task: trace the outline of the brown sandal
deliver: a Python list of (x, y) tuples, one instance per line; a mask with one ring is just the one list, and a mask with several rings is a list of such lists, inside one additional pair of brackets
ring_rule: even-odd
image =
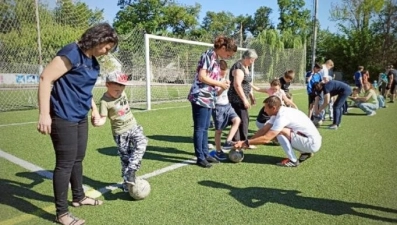
[[(102, 205), (103, 203), (103, 201), (92, 198), (86, 196), (86, 197), (83, 198), (83, 199), (78, 202), (72, 202), (72, 205), (75, 207), (79, 207), (85, 205), (91, 206), (95, 206)], [(89, 200), (88, 204), (83, 202), (87, 200)]]
[(70, 213), (68, 212), (56, 217), (55, 222), (64, 225), (83, 225), (85, 224), (85, 220), (75, 217)]

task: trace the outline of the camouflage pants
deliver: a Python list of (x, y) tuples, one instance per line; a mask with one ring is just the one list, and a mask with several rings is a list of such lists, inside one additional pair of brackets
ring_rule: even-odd
[(142, 126), (137, 125), (123, 134), (114, 136), (114, 139), (118, 147), (118, 155), (120, 156), (121, 164), (121, 176), (124, 177), (124, 174), (129, 170), (139, 170), (141, 163), (143, 157), (147, 147), (148, 141), (144, 134), (143, 135), (143, 130)]

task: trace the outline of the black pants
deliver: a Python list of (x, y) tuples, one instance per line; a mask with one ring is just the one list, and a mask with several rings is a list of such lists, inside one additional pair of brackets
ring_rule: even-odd
[(70, 122), (55, 116), (52, 117), (51, 137), (53, 145), (55, 151), (56, 161), (53, 178), (53, 186), (55, 201), (57, 216), (68, 212), (68, 203), (67, 198), (68, 196), (69, 182), (71, 185), (73, 200), (75, 202), (82, 200), (85, 196), (82, 183), (83, 177), (82, 173), (83, 169), (82, 162), (85, 156), (88, 137), (88, 122), (87, 117), (79, 122)]
[(236, 133), (234, 137), (233, 136), (233, 141), (237, 141), (244, 140), (248, 139), (248, 135), (249, 119), (249, 113), (247, 109), (245, 108), (243, 104), (239, 104), (231, 103), (232, 106), (238, 116), (240, 117), (241, 121), (239, 128)]

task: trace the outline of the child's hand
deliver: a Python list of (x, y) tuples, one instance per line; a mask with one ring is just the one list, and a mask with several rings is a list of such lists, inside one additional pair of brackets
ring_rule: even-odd
[(101, 116), (100, 116), (98, 111), (97, 110), (93, 110), (91, 114), (91, 122), (93, 126), (98, 126), (101, 118)]

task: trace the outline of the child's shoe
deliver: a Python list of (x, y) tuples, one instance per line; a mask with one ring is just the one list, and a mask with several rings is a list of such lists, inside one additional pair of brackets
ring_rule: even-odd
[(222, 149), (227, 151), (232, 149), (234, 144), (233, 143), (232, 141), (226, 141), (223, 146)]
[(126, 173), (124, 178), (125, 178), (126, 183), (133, 185), (135, 185), (135, 181), (136, 177), (135, 172), (137, 171), (133, 170), (128, 170)]
[(210, 152), (210, 156), (211, 156), (218, 160), (219, 161), (223, 161), (227, 159), (227, 158), (226, 154), (221, 151), (218, 151), (214, 150)]

